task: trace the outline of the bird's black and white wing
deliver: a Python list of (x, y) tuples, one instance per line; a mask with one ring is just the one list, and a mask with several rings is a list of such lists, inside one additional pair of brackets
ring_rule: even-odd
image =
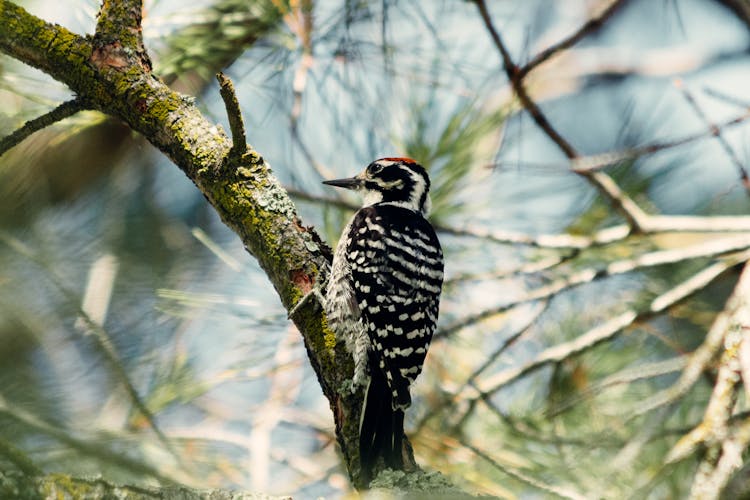
[(436, 328), (443, 275), (443, 259), (441, 247), (433, 229), (423, 217), (415, 217), (414, 212), (400, 207), (388, 205), (377, 205), (361, 209), (351, 223), (347, 256), (355, 296), (363, 324), (371, 342), (370, 370), (381, 370), (385, 376), (393, 395), (393, 409), (406, 409), (411, 403), (409, 388), (421, 371), (430, 341)]

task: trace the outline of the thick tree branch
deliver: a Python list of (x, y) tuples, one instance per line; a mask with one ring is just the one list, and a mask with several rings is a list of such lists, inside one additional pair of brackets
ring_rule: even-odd
[(95, 42), (103, 50), (119, 51), (123, 49), (128, 49), (136, 52), (142, 64), (150, 69), (152, 65), (143, 44), (142, 31), (142, 15), (143, 9), (142, 0), (103, 0), (97, 19)]
[(104, 0), (97, 17), (96, 33), (102, 36), (118, 40), (125, 45), (133, 47), (142, 42), (141, 35), (142, 12), (143, 6), (141, 0)]
[[(81, 37), (62, 27), (41, 20), (11, 2), (0, 0), (0, 51), (41, 70), (65, 84), (94, 108), (119, 119), (141, 134), (166, 155), (192, 180), (216, 210), (226, 225), (238, 234), (248, 251), (255, 256), (276, 290), (284, 306), (289, 309), (314, 287), (319, 270), (330, 261), (330, 251), (313, 229), (302, 225), (293, 204), (272, 173), (268, 164), (259, 153), (251, 149), (236, 159), (229, 156), (232, 143), (221, 128), (205, 118), (190, 99), (173, 91), (150, 72), (150, 67), (138, 53), (124, 49), (123, 41)], [(352, 366), (350, 357), (327, 328), (321, 309), (312, 301), (295, 316), (294, 321), (302, 335), (313, 367), (333, 412), (337, 434), (347, 468), (356, 487), (364, 486), (359, 478), (358, 453), (358, 426), (362, 394), (352, 394), (344, 388), (347, 372)], [(105, 29), (110, 35), (118, 30)]]
[(276, 497), (263, 494), (237, 492), (229, 489), (199, 490), (180, 486), (150, 487), (114, 484), (101, 478), (86, 478), (74, 477), (62, 474), (34, 475), (24, 474), (14, 471), (0, 471), (0, 498), (84, 498), (92, 500), (99, 499), (126, 498), (130, 500), (206, 500), (291, 500), (291, 497)]

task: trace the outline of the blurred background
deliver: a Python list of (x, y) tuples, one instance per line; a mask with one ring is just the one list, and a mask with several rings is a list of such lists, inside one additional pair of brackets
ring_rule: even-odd
[[(734, 287), (738, 272), (729, 270), (665, 313), (641, 318), (607, 340), (496, 385), (491, 384), (551, 347), (570, 341), (626, 310), (643, 311), (650, 302), (713, 261), (695, 258), (598, 278), (539, 297), (532, 292), (584, 269), (598, 268), (651, 251), (678, 248), (707, 238), (683, 233), (628, 238), (611, 244), (579, 247), (524, 243), (521, 237), (563, 233), (585, 236), (623, 221), (586, 180), (572, 173), (565, 157), (518, 104), (476, 5), (468, 1), (330, 0), (207, 0), (186, 4), (169, 0), (145, 0), (144, 35), (157, 74), (181, 93), (195, 96), (203, 113), (229, 130), (214, 74), (223, 69), (235, 82), (251, 145), (258, 149), (293, 196), (302, 217), (334, 245), (355, 200), (321, 185), (320, 180), (351, 175), (382, 156), (412, 156), (429, 168), (433, 181), (433, 217), (446, 254), (446, 279), (439, 327), (406, 422), (419, 464), (446, 474), (467, 490), (511, 498), (566, 496), (680, 498), (689, 489), (698, 458), (690, 457), (668, 471), (660, 467), (669, 448), (702, 418), (714, 381), (709, 373), (670, 406), (639, 411), (639, 402), (674, 383)], [(298, 334), (261, 269), (179, 169), (128, 127), (95, 112), (84, 112), (37, 133), (0, 157), (0, 464), (23, 455), (44, 471), (103, 476), (119, 483), (149, 483), (171, 480), (202, 488), (221, 487), (308, 498), (345, 496), (351, 490), (335, 444), (333, 421)], [(750, 13), (745, 2), (710, 0), (627, 0), (577, 44), (532, 71), (524, 82), (555, 128), (585, 156), (703, 134), (702, 138), (623, 161), (605, 170), (646, 212), (697, 215), (746, 214), (750, 201), (740, 177), (750, 151), (745, 121), (721, 130), (721, 140), (704, 134), (711, 126), (745, 114), (750, 98)], [(575, 31), (613, 2), (594, 0), (488, 1), (493, 21), (519, 66)], [(64, 86), (8, 57), (0, 55), (0, 136), (72, 97)], [(98, 1), (18, 1), (33, 14), (82, 34), (94, 32)], [(744, 468), (729, 490), (747, 494)]]

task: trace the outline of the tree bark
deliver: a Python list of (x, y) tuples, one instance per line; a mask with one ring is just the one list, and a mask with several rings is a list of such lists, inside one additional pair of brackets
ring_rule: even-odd
[[(88, 109), (94, 109), (121, 120), (165, 154), (190, 178), (227, 225), (239, 236), (246, 248), (258, 261), (276, 290), (285, 308), (289, 310), (316, 285), (320, 270), (329, 264), (331, 253), (312, 227), (303, 226), (294, 205), (259, 152), (250, 147), (241, 155), (230, 154), (232, 143), (220, 126), (208, 121), (195, 106), (193, 98), (174, 92), (151, 72), (151, 65), (140, 38), (140, 2), (126, 2), (118, 6), (104, 1), (95, 36), (82, 36), (38, 18), (11, 2), (0, 0), (0, 51), (41, 70), (68, 86)], [(362, 395), (349, 393), (345, 380), (351, 377), (352, 365), (350, 357), (327, 327), (322, 309), (311, 299), (292, 318), (303, 337), (309, 358), (333, 413), (337, 436), (346, 468), (355, 487), (365, 487), (360, 479), (358, 460), (358, 425)]]
[(179, 486), (150, 487), (126, 485), (116, 485), (100, 478), (78, 478), (62, 474), (52, 474), (40, 476), (33, 476), (11, 471), (0, 471), (0, 498), (45, 499), (53, 498), (68, 499), (85, 498), (90, 500), (118, 498), (126, 498), (130, 500), (148, 500), (152, 499), (169, 500), (291, 500), (291, 497), (279, 497), (256, 493), (238, 492), (230, 490), (200, 490)]

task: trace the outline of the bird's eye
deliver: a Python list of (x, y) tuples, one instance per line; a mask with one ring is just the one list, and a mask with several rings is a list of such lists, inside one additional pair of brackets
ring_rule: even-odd
[(367, 169), (369, 174), (371, 175), (375, 175), (379, 173), (383, 170), (384, 166), (380, 164), (376, 163), (372, 163)]

